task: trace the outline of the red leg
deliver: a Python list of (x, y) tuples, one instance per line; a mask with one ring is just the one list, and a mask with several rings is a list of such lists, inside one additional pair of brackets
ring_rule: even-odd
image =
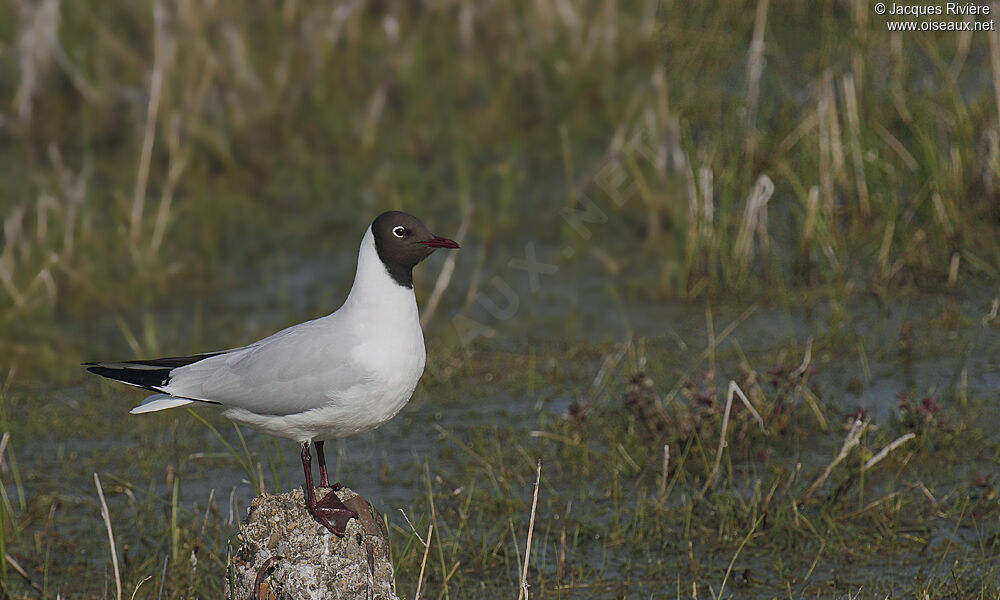
[(319, 466), (320, 478), (320, 482), (319, 487), (331, 487), (335, 491), (339, 491), (343, 487), (340, 482), (336, 482), (331, 485), (329, 482), (327, 466), (326, 465), (324, 450), (324, 441), (318, 441), (313, 443), (316, 449)]
[(331, 491), (319, 501), (315, 500), (315, 495), (311, 471), (311, 455), (308, 441), (303, 446), (301, 457), (304, 470), (306, 489), (306, 509), (325, 527), (333, 533), (339, 536), (343, 536), (350, 518), (358, 518), (357, 513), (346, 507), (336, 494), (335, 491)]
[(330, 487), (327, 468), (324, 451), (324, 441), (316, 441), (314, 444), (316, 450), (319, 467), (320, 479), (319, 487)]

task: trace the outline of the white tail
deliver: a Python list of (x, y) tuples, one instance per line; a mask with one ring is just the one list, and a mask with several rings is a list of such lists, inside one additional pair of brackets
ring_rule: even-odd
[(144, 399), (142, 403), (130, 411), (131, 414), (141, 414), (169, 409), (192, 404), (192, 400), (174, 397), (167, 394), (155, 394)]

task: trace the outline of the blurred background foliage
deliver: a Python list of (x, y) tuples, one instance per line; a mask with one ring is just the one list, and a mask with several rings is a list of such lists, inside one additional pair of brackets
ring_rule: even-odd
[[(320, 264), (351, 253), (364, 225), (383, 208), (409, 209), (447, 233), (469, 216), (464, 285), (474, 285), (483, 266), (524, 240), (550, 242), (539, 259), (600, 270), (641, 299), (692, 298), (732, 293), (773, 295), (823, 285), (840, 293), (943, 288), (970, 279), (996, 279), (1000, 255), (999, 67), (994, 33), (890, 34), (864, 1), (725, 3), (697, 8), (670, 1), (398, 2), (202, 1), (103, 3), (10, 0), (0, 23), (0, 205), (5, 227), (0, 267), (3, 355), (22, 355), (37, 343), (58, 345), (56, 322), (86, 322), (110, 310), (129, 318), (177, 295), (232, 288), (276, 254)], [(579, 236), (579, 215), (595, 209), (606, 217), (588, 240)], [(559, 242), (581, 248), (570, 258), (554, 249)]]

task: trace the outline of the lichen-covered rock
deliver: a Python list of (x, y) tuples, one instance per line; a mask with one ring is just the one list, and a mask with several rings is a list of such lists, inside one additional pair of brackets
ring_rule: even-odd
[[(333, 599), (398, 600), (393, 589), (393, 572), (389, 555), (389, 542), (383, 519), (363, 498), (347, 488), (342, 488), (336, 493), (344, 503), (359, 514), (359, 519), (350, 520), (344, 537), (337, 537), (317, 522), (305, 509), (303, 491), (299, 489), (284, 494), (259, 497), (253, 500), (247, 517), (241, 525), (238, 539), (239, 547), (233, 558), (226, 582), (226, 599), (253, 600), (255, 582), (262, 567), (267, 567), (261, 581), (259, 598), (267, 600), (328, 600)], [(324, 490), (316, 490), (322, 496)]]

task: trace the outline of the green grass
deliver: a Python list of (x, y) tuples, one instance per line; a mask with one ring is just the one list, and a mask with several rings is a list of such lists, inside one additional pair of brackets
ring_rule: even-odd
[[(186, 413), (127, 419), (132, 393), (83, 378), (75, 363), (100, 357), (176, 354), (233, 346), (334, 308), (349, 286), (358, 233), (384, 208), (410, 209), (446, 236), (467, 225), (455, 273), (427, 330), (429, 370), (404, 421), (435, 443), (373, 462), (354, 488), (380, 490), (390, 522), (401, 596), (413, 595), (423, 550), (396, 509), (403, 508), (421, 534), (435, 524), (424, 584), (426, 598), (516, 595), (537, 458), (543, 465), (531, 569), (532, 597), (714, 597), (723, 593), (754, 597), (997, 597), (997, 479), (994, 289), (1000, 274), (1000, 65), (995, 34), (890, 34), (865, 2), (683, 4), (671, 1), (373, 4), (95, 3), (14, 0), (0, 10), (0, 343), (0, 430), (10, 434), (0, 470), (0, 543), (46, 596), (102, 597), (109, 563), (91, 474), (100, 472), (117, 537), (126, 595), (146, 576), (139, 597), (218, 597), (236, 519), (253, 488), (286, 489), (299, 481), (293, 447), (241, 434), (208, 414), (208, 428)], [(824, 483), (807, 492), (841, 448), (854, 409), (898, 392), (903, 399), (877, 414)], [(736, 381), (763, 418), (763, 431), (737, 398), (719, 455), (728, 381)], [(16, 598), (36, 595), (12, 565), (0, 560), (0, 585)], [(528, 242), (546, 270), (537, 288), (511, 260), (524, 259)], [(417, 273), (417, 296), (426, 303), (441, 263), (433, 261)], [(864, 462), (908, 432), (916, 434), (867, 471)], [(808, 337), (821, 382), (801, 366)], [(206, 482), (230, 482), (239, 492), (218, 488), (210, 501)], [(390, 428), (386, 445), (417, 442)], [(345, 465), (365, 452), (348, 443)]]

